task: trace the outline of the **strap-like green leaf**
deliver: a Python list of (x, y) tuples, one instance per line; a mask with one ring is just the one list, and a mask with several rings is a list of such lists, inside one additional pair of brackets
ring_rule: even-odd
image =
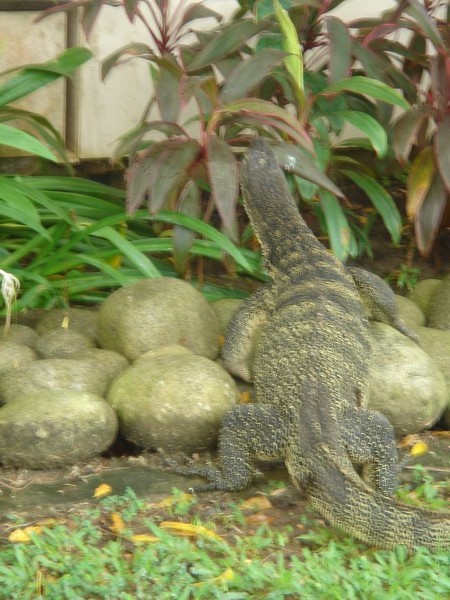
[(36, 138), (28, 133), (11, 126), (0, 123), (0, 145), (4, 145), (31, 153), (54, 162), (58, 162), (56, 156), (41, 142)]

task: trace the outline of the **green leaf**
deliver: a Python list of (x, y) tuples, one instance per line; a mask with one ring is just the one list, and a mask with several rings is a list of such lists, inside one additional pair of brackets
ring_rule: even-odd
[(432, 146), (427, 146), (416, 156), (410, 168), (407, 179), (407, 194), (406, 213), (409, 218), (414, 218), (418, 212), (435, 178), (437, 167)]
[(95, 231), (95, 235), (106, 239), (118, 249), (144, 276), (152, 278), (159, 277), (162, 275), (159, 271), (148, 257), (134, 247), (133, 244), (126, 239), (121, 234), (111, 227), (103, 227)]
[(446, 113), (440, 122), (437, 123), (437, 130), (434, 137), (434, 148), (438, 169), (441, 177), (448, 191), (450, 192), (450, 114)]
[(283, 38), (283, 48), (290, 54), (283, 61), (290, 76), (291, 81), (298, 104), (299, 113), (302, 112), (306, 102), (305, 93), (303, 69), (303, 59), (302, 48), (298, 38), (297, 32), (295, 27), (289, 16), (288, 12), (283, 8), (278, 0), (273, 0), (276, 17), (279, 23)]
[(196, 232), (213, 241), (226, 253), (230, 255), (242, 268), (251, 273), (253, 269), (242, 251), (238, 248), (222, 233), (210, 225), (198, 219), (185, 215), (170, 211), (161, 211), (155, 215), (150, 217), (150, 220), (160, 221), (189, 228)]
[(261, 31), (267, 27), (267, 23), (255, 23), (248, 19), (233, 22), (226, 25), (219, 29), (212, 39), (207, 43), (187, 66), (187, 72), (199, 70), (216, 62), (222, 59), (240, 48)]
[(42, 225), (38, 212), (33, 204), (26, 195), (23, 194), (19, 186), (15, 185), (15, 181), (5, 177), (0, 177), (0, 215), (16, 221), (20, 224), (24, 225), (35, 231), (44, 237), (50, 240), (50, 235)]
[(0, 123), (0, 144), (22, 150), (49, 160), (54, 162), (58, 162), (58, 160), (54, 154), (41, 142), (39, 140), (28, 133), (7, 125)]
[(383, 187), (383, 186), (370, 176), (352, 171), (346, 170), (341, 171), (367, 194), (377, 211), (380, 215), (386, 227), (389, 232), (394, 243), (400, 242), (402, 222), (400, 214), (391, 196)]
[(326, 190), (319, 190), (319, 194), (320, 202), (324, 215), (331, 248), (334, 254), (339, 260), (344, 261), (348, 258), (351, 234), (347, 220), (341, 206), (335, 197)]
[(335, 17), (329, 16), (325, 18), (325, 23), (328, 31), (330, 63), (329, 62), (330, 76), (330, 80), (331, 84), (337, 83), (343, 79), (348, 77), (353, 60), (352, 54), (353, 40), (349, 32), (347, 27), (343, 21)]
[(239, 192), (239, 184), (238, 167), (236, 159), (229, 145), (223, 140), (215, 135), (209, 135), (207, 139), (206, 152), (207, 160), (206, 164), (208, 171), (211, 188), (212, 197), (216, 207), (221, 217), (225, 230), (231, 239), (237, 241), (236, 207), (236, 203)]
[(87, 48), (70, 48), (60, 55), (55, 61), (51, 61), (47, 63), (30, 65), (25, 68), (21, 67), (22, 71), (16, 76), (3, 83), (0, 87), (0, 107), (4, 106), (29, 94), (57, 79), (63, 76), (69, 75), (93, 56)]
[(367, 114), (359, 111), (344, 110), (342, 111), (336, 111), (333, 115), (343, 118), (352, 125), (360, 130), (367, 136), (375, 151), (380, 158), (384, 157), (387, 153), (388, 145), (387, 135), (384, 129), (374, 118)]
[(266, 49), (256, 53), (248, 59), (241, 62), (236, 66), (226, 79), (221, 92), (220, 97), (223, 103), (227, 103), (246, 96), (249, 91), (253, 89), (262, 82), (275, 66), (279, 64), (282, 58), (286, 56), (286, 53), (279, 50), (271, 49)]
[(391, 88), (387, 85), (377, 80), (361, 76), (354, 76), (347, 79), (343, 80), (325, 88), (319, 95), (322, 96), (328, 96), (339, 92), (346, 91), (364, 95), (383, 101), (390, 104), (396, 105), (406, 110), (410, 108), (409, 103), (396, 91)]

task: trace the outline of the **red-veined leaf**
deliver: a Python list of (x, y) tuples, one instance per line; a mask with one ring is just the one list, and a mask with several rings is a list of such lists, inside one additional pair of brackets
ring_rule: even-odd
[(450, 114), (447, 113), (437, 125), (437, 131), (434, 137), (434, 142), (435, 156), (440, 175), (448, 191), (450, 192)]
[(361, 189), (365, 192), (380, 215), (385, 225), (391, 236), (392, 240), (396, 243), (400, 242), (402, 222), (400, 214), (391, 196), (380, 183), (371, 177), (365, 174), (347, 170), (341, 171)]
[(434, 111), (429, 105), (425, 105), (413, 109), (401, 115), (394, 125), (393, 149), (396, 157), (401, 163), (406, 163), (414, 143), (417, 142), (417, 135), (424, 121), (433, 116)]
[(137, 11), (138, 5), (141, 0), (123, 0), (123, 4), (127, 15), (131, 23), (133, 21)]
[(352, 55), (353, 39), (349, 32), (348, 27), (339, 19), (335, 17), (326, 17), (325, 21), (328, 32), (329, 42), (330, 64), (330, 83), (333, 84), (349, 76), (350, 69), (353, 59)]
[(155, 89), (156, 99), (161, 117), (165, 121), (176, 122), (178, 118), (180, 107), (180, 76), (173, 73), (173, 70), (169, 70), (164, 67), (160, 66)]
[(120, 58), (125, 55), (129, 55), (129, 57), (142, 57), (149, 58), (154, 54), (152, 49), (147, 44), (141, 43), (130, 43), (118, 49), (105, 58), (102, 62), (101, 75), (102, 79), (105, 79), (112, 67), (116, 65)]
[(119, 138), (119, 143), (112, 156), (113, 162), (123, 155), (133, 155), (136, 151), (138, 146), (145, 134), (151, 131), (157, 131), (162, 133), (167, 137), (181, 136), (188, 137), (187, 132), (179, 124), (158, 120), (145, 122), (135, 127)]
[(153, 144), (134, 161), (128, 169), (126, 175), (127, 186), (126, 195), (126, 211), (128, 215), (132, 215), (141, 205), (147, 197), (149, 183), (153, 167), (159, 155), (164, 151), (167, 140)]
[(435, 177), (437, 168), (432, 146), (427, 146), (416, 156), (410, 168), (407, 179), (407, 192), (406, 213), (409, 218), (415, 218), (428, 192)]
[(222, 103), (227, 103), (244, 97), (251, 90), (261, 83), (268, 74), (270, 73), (274, 66), (279, 65), (282, 59), (286, 56), (285, 52), (274, 49), (269, 49), (258, 52), (247, 60), (241, 61), (229, 75), (225, 82), (220, 95)]
[(225, 230), (229, 237), (235, 241), (237, 237), (236, 217), (235, 210), (239, 189), (238, 165), (230, 146), (223, 140), (215, 135), (209, 135), (207, 139), (206, 153), (207, 159), (207, 166), (211, 187), (212, 196), (216, 207), (221, 217)]
[(272, 146), (272, 149), (279, 163), (286, 171), (291, 172), (318, 185), (322, 188), (338, 196), (343, 197), (344, 195), (341, 191), (314, 163), (312, 159), (307, 156), (304, 152), (294, 145), (285, 143), (280, 143)]
[[(176, 224), (173, 228), (172, 242), (173, 240), (173, 251), (174, 265), (178, 273), (185, 273), (188, 255), (196, 236), (193, 230)], [(180, 194), (177, 209), (178, 213), (198, 218), (201, 212), (200, 201), (200, 190), (193, 180), (189, 180), (184, 187)]]
[(245, 115), (249, 115), (254, 118), (263, 120), (265, 116), (288, 125), (296, 134), (301, 142), (307, 145), (309, 149), (312, 149), (311, 141), (308, 135), (296, 118), (291, 115), (284, 109), (270, 102), (256, 98), (245, 98), (229, 104), (223, 107), (212, 116), (209, 126), (209, 130), (213, 131), (223, 117), (241, 113)]
[(222, 16), (218, 13), (205, 6), (200, 3), (188, 6), (181, 19), (180, 28), (189, 23), (197, 19), (210, 18), (214, 18), (219, 21), (222, 19)]
[(91, 32), (94, 24), (96, 20), (103, 5), (103, 0), (94, 0), (84, 7), (82, 16), (81, 23), (83, 30), (87, 38), (89, 38)]
[(195, 160), (201, 148), (195, 139), (176, 139), (164, 140), (161, 146), (163, 150), (153, 164), (150, 173), (150, 178), (148, 184), (149, 209), (152, 214), (157, 212), (172, 199), (173, 194), (182, 186), (184, 182), (189, 176), (189, 167)]
[(437, 172), (427, 194), (414, 217), (414, 223), (417, 246), (422, 255), (428, 256), (432, 250), (444, 212), (446, 204), (449, 199), (448, 193), (442, 180)]
[(188, 72), (199, 70), (221, 59), (242, 47), (252, 37), (267, 27), (267, 23), (255, 23), (250, 20), (242, 20), (230, 23), (218, 30), (216, 35), (209, 41), (206, 44), (187, 66)]
[(409, 0), (408, 5), (403, 12), (414, 18), (424, 36), (431, 41), (437, 49), (441, 49), (445, 52), (446, 51), (445, 46), (439, 31), (430, 15), (421, 3), (416, 0)]

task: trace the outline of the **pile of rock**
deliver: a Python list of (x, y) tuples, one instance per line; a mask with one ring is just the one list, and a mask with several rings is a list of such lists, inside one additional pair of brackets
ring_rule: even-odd
[[(28, 468), (46, 468), (71, 464), (103, 452), (112, 445), (120, 429), (125, 438), (143, 448), (192, 451), (215, 446), (222, 417), (239, 399), (238, 385), (218, 360), (220, 341), (230, 317), (239, 304), (239, 300), (223, 300), (210, 304), (191, 284), (171, 278), (142, 280), (112, 293), (96, 311), (77, 308), (52, 310), (40, 317), (32, 327), (15, 323), (3, 336), (0, 346), (0, 463)], [(450, 276), (443, 280), (427, 280), (420, 283), (408, 298), (397, 297), (402, 318), (420, 337), (420, 346), (390, 326), (379, 323), (372, 323), (374, 350), (369, 407), (381, 411), (391, 420), (398, 435), (416, 432), (431, 426), (440, 418), (450, 429)]]

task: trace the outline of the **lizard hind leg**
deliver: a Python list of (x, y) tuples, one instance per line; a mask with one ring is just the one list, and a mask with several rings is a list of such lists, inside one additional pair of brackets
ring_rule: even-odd
[(348, 409), (345, 414), (343, 431), (347, 450), (350, 460), (355, 464), (360, 465), (362, 469), (362, 477), (366, 483), (381, 494), (391, 496), (396, 489), (398, 477), (398, 457), (394, 432), (391, 423), (380, 413), (365, 409)]
[(177, 473), (185, 475), (198, 475), (206, 478), (210, 483), (193, 488), (193, 492), (200, 491), (215, 490), (234, 491), (243, 489), (249, 486), (255, 471), (254, 464), (254, 459), (269, 460), (284, 459), (284, 451), (286, 435), (281, 416), (276, 408), (270, 405), (256, 404), (242, 404), (235, 407), (226, 413), (223, 419), (219, 435), (219, 454), (220, 468), (212, 466), (194, 466), (178, 467), (173, 463), (169, 463)]

